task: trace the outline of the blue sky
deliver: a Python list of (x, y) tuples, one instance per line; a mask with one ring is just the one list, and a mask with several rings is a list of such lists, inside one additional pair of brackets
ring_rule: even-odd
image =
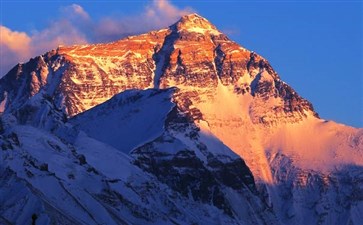
[(253, 50), (268, 59), (281, 78), (288, 83), (301, 95), (311, 101), (322, 118), (335, 121), (357, 127), (363, 127), (363, 3), (359, 1), (224, 1), (174, 1), (159, 0), (150, 1), (47, 1), (41, 0), (31, 1), (1, 0), (1, 75), (19, 61), (26, 61), (30, 57), (44, 52), (61, 44), (71, 44), (114, 40), (132, 33), (138, 33), (167, 26), (176, 21), (183, 13), (196, 12), (208, 19), (232, 39), (248, 49)]

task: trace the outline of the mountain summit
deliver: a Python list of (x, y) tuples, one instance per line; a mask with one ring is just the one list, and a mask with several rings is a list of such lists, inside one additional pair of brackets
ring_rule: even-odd
[(0, 224), (25, 224), (35, 218), (40, 224), (342, 224), (359, 224), (363, 219), (359, 212), (363, 210), (362, 168), (363, 164), (363, 130), (320, 119), (310, 102), (302, 97), (279, 76), (266, 59), (231, 40), (207, 20), (195, 13), (183, 17), (168, 28), (128, 37), (115, 42), (61, 47), (31, 59), (26, 63), (17, 65), (0, 80), (0, 101), (4, 108), (0, 125), (1, 156), (0, 173), (4, 179), (0, 184)]
[(216, 34), (220, 34), (216, 27), (203, 17), (195, 13), (187, 15), (186, 15), (181, 18), (178, 22), (171, 26), (173, 28), (180, 32), (185, 31), (192, 32), (196, 32), (205, 34), (206, 32)]

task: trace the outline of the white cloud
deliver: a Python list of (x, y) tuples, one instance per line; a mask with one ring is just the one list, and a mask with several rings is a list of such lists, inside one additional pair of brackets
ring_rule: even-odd
[(3, 46), (7, 47), (9, 50), (19, 54), (28, 54), (28, 50), (30, 42), (31, 42), (31, 38), (24, 32), (13, 31), (6, 27), (1, 25), (0, 30), (1, 35), (0, 44)]
[(75, 4), (73, 4), (64, 8), (63, 9), (64, 13), (69, 15), (72, 16), (74, 15), (75, 16), (84, 20), (89, 20), (90, 18), (89, 14), (84, 10), (82, 6)]
[(193, 12), (191, 8), (180, 9), (173, 5), (168, 0), (153, 0), (140, 14), (121, 17), (104, 17), (96, 21), (87, 13), (81, 5), (74, 4), (61, 8), (59, 18), (53, 21), (44, 29), (34, 31), (30, 34), (23, 32), (15, 31), (1, 24), (1, 31), (0, 54), (1, 58), (0, 67), (0, 76), (5, 75), (16, 63), (28, 60), (30, 57), (38, 55), (55, 48), (60, 45), (66, 45), (90, 43), (105, 42), (116, 40), (131, 34), (135, 34), (168, 26), (175, 22), (183, 15)]
[(4, 26), (0, 25), (0, 71), (2, 75), (9, 70), (16, 62), (21, 61), (28, 59), (31, 55), (30, 47), (31, 39), (25, 32), (12, 31), (12, 30)]

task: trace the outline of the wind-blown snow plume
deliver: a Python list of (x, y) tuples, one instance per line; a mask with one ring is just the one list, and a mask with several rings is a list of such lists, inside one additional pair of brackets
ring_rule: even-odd
[(191, 8), (181, 9), (178, 8), (166, 0), (154, 0), (145, 7), (143, 11), (138, 14), (118, 17), (117, 16), (111, 17), (109, 16), (94, 20), (90, 14), (80, 5), (74, 4), (61, 8), (58, 19), (51, 21), (47, 27), (41, 30), (36, 30), (31, 33), (27, 33), (22, 31), (16, 31), (2, 24), (1, 29), (0, 54), (1, 58), (0, 65), (0, 77), (4, 75), (17, 63), (26, 60), (32, 56), (41, 54), (60, 45), (68, 45), (89, 43), (113, 41), (129, 35), (140, 33), (153, 29), (157, 29), (169, 25), (180, 17), (193, 11)]
[(115, 40), (121, 37), (138, 33), (142, 33), (148, 31), (165, 27), (169, 25), (177, 20), (182, 16), (190, 13), (194, 11), (194, 10), (190, 8), (180, 9), (173, 5), (167, 0), (153, 0), (151, 4), (145, 7), (144, 11), (137, 15), (133, 15), (125, 17), (120, 18), (114, 17), (106, 17), (94, 23), (91, 27), (92, 27), (94, 36), (92, 37), (94, 42), (102, 42)]

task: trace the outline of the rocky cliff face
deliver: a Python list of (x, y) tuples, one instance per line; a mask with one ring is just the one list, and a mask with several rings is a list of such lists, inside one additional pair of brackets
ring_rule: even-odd
[(175, 86), (184, 87), (180, 90), (187, 92), (189, 88), (195, 90), (198, 95), (204, 95), (211, 100), (219, 83), (231, 89), (238, 95), (253, 95), (257, 101), (265, 101), (269, 102), (275, 99), (281, 99), (280, 104), (270, 108), (266, 107), (266, 111), (274, 111), (274, 118), (264, 118), (264, 112), (255, 112), (250, 116), (255, 123), (267, 123), (276, 122), (279, 117), (289, 118), (288, 120), (300, 120), (310, 113), (316, 115), (310, 103), (303, 99), (287, 85), (283, 83), (267, 61), (260, 56), (241, 47), (219, 31), (210, 22), (196, 14), (192, 14), (183, 17), (176, 23), (169, 28), (123, 39), (112, 43), (66, 47), (60, 47), (56, 50), (51, 51), (42, 56), (36, 57), (25, 64), (19, 64), (8, 73), (1, 81), (1, 100), (5, 98), (4, 93), (8, 92), (7, 101), (9, 107), (16, 102), (23, 102), (41, 89), (47, 89), (50, 95), (59, 98), (66, 110), (68, 116), (73, 116), (109, 99), (116, 94), (128, 89), (165, 88)]
[[(363, 210), (362, 197), (363, 131), (319, 119), (311, 104), (280, 79), (267, 60), (232, 41), (207, 20), (199, 15), (193, 14), (183, 17), (169, 28), (123, 39), (112, 43), (65, 47), (61, 47), (16, 66), (0, 80), (0, 99), (5, 107), (0, 126), (1, 156), (0, 172), (6, 179), (0, 186), (9, 194), (13, 188), (22, 192), (12, 199), (1, 198), (0, 223), (26, 223), (33, 214), (26, 208), (36, 205), (34, 213), (45, 223), (100, 224), (191, 223), (204, 224), (350, 224), (358, 224), (361, 219), (359, 212)], [(55, 200), (54, 191), (47, 189), (45, 182), (61, 193), (67, 204)], [(16, 204), (19, 200), (27, 204)]]

